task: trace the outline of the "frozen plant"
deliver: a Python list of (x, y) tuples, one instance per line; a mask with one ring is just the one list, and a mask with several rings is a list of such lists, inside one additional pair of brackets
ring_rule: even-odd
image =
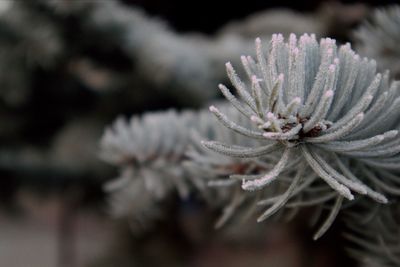
[[(235, 175), (231, 178), (242, 180), (242, 189), (246, 191), (261, 190), (276, 180), (289, 168), (295, 173), (292, 177), (300, 176), (303, 180), (312, 179), (310, 169), (335, 192), (336, 201), (325, 225), (316, 238), (326, 231), (340, 210), (344, 199), (351, 200), (355, 198), (354, 193), (365, 195), (380, 203), (388, 203), (387, 198), (381, 193), (386, 175), (379, 169), (393, 169), (399, 161), (400, 143), (397, 137), (400, 120), (398, 110), (400, 106), (398, 83), (394, 81), (390, 86), (388, 73), (377, 73), (375, 61), (359, 57), (348, 44), (337, 47), (335, 40), (326, 37), (318, 43), (314, 35), (303, 34), (299, 39), (292, 33), (287, 43), (281, 34), (274, 34), (266, 53), (258, 37), (255, 42), (256, 48), (256, 60), (249, 56), (240, 57), (249, 82), (241, 81), (230, 62), (226, 64), (227, 73), (240, 99), (236, 98), (226, 86), (219, 85), (220, 90), (233, 106), (257, 126), (256, 130), (240, 125), (214, 106), (209, 108), (222, 124), (239, 134), (253, 138), (268, 141), (267, 145), (252, 147), (240, 146), (214, 141), (202, 141), (204, 146), (216, 152), (233, 157), (246, 158), (256, 158), (278, 152), (280, 157), (271, 169), (266, 173), (246, 175)], [(287, 201), (301, 179), (293, 179), (284, 196)], [(257, 219), (261, 221), (270, 216), (268, 210)], [(380, 176), (376, 181), (376, 173), (370, 170), (371, 165)], [(355, 172), (364, 174), (356, 176)]]
[[(239, 170), (245, 173), (250, 173), (255, 170), (265, 170), (271, 167), (270, 164), (250, 159), (233, 159), (229, 157), (217, 155), (211, 151), (205, 151), (203, 147), (197, 145), (202, 137), (220, 140), (229, 140), (235, 143), (245, 144), (251, 146), (265, 145), (268, 141), (254, 139), (237, 135), (221, 125), (215, 118), (210, 117), (207, 110), (178, 112), (172, 111), (148, 113), (142, 116), (134, 116), (129, 120), (118, 118), (111, 127), (107, 128), (101, 140), (100, 147), (100, 155), (102, 159), (111, 164), (119, 167), (120, 173), (119, 177), (106, 184), (105, 188), (109, 195), (111, 213), (117, 218), (128, 218), (133, 222), (150, 222), (157, 216), (152, 216), (151, 208), (158, 211), (155, 207), (165, 201), (176, 192), (184, 200), (190, 195), (200, 196), (210, 207), (219, 209), (225, 207), (223, 214), (216, 224), (221, 227), (231, 216), (234, 210), (231, 206), (242, 207), (246, 214), (247, 202), (254, 202), (254, 197), (243, 194), (235, 181), (217, 180), (210, 180), (208, 185), (218, 187), (214, 190), (207, 187), (205, 177), (210, 179), (216, 176), (222, 177)], [(221, 104), (223, 111), (250, 127), (254, 127), (243, 115), (234, 108), (226, 104)], [(278, 155), (272, 155), (261, 158), (266, 161), (272, 162)], [(264, 193), (268, 195), (273, 188), (268, 188)], [(221, 183), (232, 187), (220, 188)], [(283, 183), (288, 183), (286, 178)]]
[(346, 249), (349, 255), (356, 259), (365, 266), (378, 267), (384, 266), (393, 267), (400, 265), (400, 259), (399, 240), (400, 236), (399, 223), (399, 205), (390, 205), (383, 208), (379, 205), (371, 205), (371, 203), (366, 201), (357, 206), (358, 212), (352, 212), (344, 218), (345, 223), (348, 230), (344, 233), (344, 237), (352, 242), (346, 245)]
[[(148, 113), (142, 116), (134, 116), (129, 120), (118, 118), (111, 127), (107, 128), (101, 140), (100, 147), (100, 155), (103, 160), (118, 167), (120, 171), (120, 176), (107, 184), (105, 188), (110, 194), (111, 212), (117, 217), (127, 217), (140, 220), (143, 214), (140, 202), (150, 203), (149, 198), (155, 203), (163, 201), (176, 191), (182, 199), (186, 199), (191, 193), (201, 194), (205, 197), (210, 194), (206, 187), (205, 181), (192, 174), (191, 170), (183, 164), (188, 158), (187, 154), (189, 146), (193, 143), (194, 132), (212, 138), (231, 133), (221, 127), (218, 122), (208, 116), (208, 112), (204, 110), (196, 112), (192, 111), (177, 112), (171, 109), (170, 111)], [(241, 115), (230, 107), (227, 109), (233, 115)], [(212, 202), (217, 203), (214, 195)]]
[(187, 198), (190, 193), (192, 186), (205, 186), (198, 180), (191, 181), (190, 176), (186, 176), (181, 165), (185, 150), (190, 140), (190, 136), (187, 129), (194, 123), (195, 113), (190, 111), (179, 113), (171, 110), (166, 112), (148, 113), (141, 117), (135, 115), (129, 120), (118, 118), (111, 127), (107, 128), (101, 140), (100, 147), (100, 155), (102, 159), (111, 164), (119, 167), (121, 175), (107, 184), (105, 188), (109, 195), (110, 211), (116, 218), (127, 218), (132, 222), (140, 222), (140, 225), (148, 225), (155, 219), (161, 215), (154, 212), (161, 201), (165, 201), (176, 189), (182, 199)]
[(400, 6), (395, 5), (386, 8), (375, 10), (370, 21), (365, 21), (361, 27), (354, 33), (356, 41), (356, 48), (364, 55), (370, 57), (379, 59), (378, 63), (378, 67), (383, 70), (386, 69), (390, 69), (396, 78), (400, 78), (400, 50), (397, 48), (400, 41)]

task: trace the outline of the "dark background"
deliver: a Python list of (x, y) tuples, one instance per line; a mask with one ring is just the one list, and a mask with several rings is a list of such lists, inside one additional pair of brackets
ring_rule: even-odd
[(282, 0), (262, 0), (230, 1), (219, 1), (213, 0), (197, 1), (175, 0), (166, 1), (162, 0), (121, 0), (130, 5), (140, 6), (151, 15), (156, 15), (168, 21), (169, 24), (178, 31), (182, 32), (189, 31), (198, 31), (206, 33), (212, 33), (225, 23), (232, 20), (243, 18), (255, 12), (271, 8), (288, 8), (302, 12), (311, 12), (316, 10), (321, 4), (329, 2), (339, 2), (345, 4), (350, 4), (363, 3), (372, 6), (381, 6), (399, 3), (395, 0), (378, 0), (356, 1), (335, 1), (313, 0), (294, 1)]

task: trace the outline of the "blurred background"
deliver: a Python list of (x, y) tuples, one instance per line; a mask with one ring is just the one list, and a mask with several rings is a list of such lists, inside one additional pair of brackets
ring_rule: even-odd
[(238, 60), (241, 54), (252, 53), (254, 37), (259, 36), (267, 40), (272, 33), (314, 33), (319, 37), (329, 36), (343, 43), (354, 40), (353, 32), (363, 20), (368, 19), (374, 8), (396, 3), (398, 1), (274, 1), (250, 0), (246, 1), (120, 0), (0, 0), (0, 266), (13, 267), (194, 266), (268, 266), (281, 267), (320, 266), (356, 266), (334, 242), (340, 237), (335, 230), (336, 226), (318, 243), (311, 242), (310, 231), (301, 218), (307, 216), (307, 210), (293, 223), (247, 224), (238, 230), (234, 228), (214, 230), (213, 224), (218, 214), (200, 202), (192, 199), (184, 201), (175, 196), (161, 205), (167, 215), (156, 219), (151, 226), (138, 229), (125, 218), (112, 217), (107, 194), (103, 191), (103, 184), (118, 175), (118, 169), (102, 161), (99, 155), (99, 142), (105, 128), (119, 116), (139, 115), (151, 111), (161, 111), (169, 108), (182, 109), (199, 109), (218, 97), (217, 84), (225, 81), (224, 62)]

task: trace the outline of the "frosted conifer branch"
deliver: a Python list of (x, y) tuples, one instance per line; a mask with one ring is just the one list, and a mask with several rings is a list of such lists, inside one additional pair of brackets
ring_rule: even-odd
[[(190, 129), (195, 126), (196, 112), (183, 112), (179, 114), (173, 110), (165, 112), (149, 113), (141, 117), (134, 116), (128, 121), (122, 118), (118, 118), (111, 127), (106, 129), (100, 144), (100, 157), (108, 163), (118, 166), (121, 170), (124, 183), (117, 183), (113, 182), (104, 188), (111, 193), (111, 211), (121, 217), (131, 217), (135, 211), (129, 209), (131, 198), (135, 198), (136, 203), (141, 201), (139, 196), (135, 196), (139, 191), (141, 195), (147, 194), (144, 200), (149, 198), (156, 202), (166, 199), (173, 191), (177, 191), (182, 198), (186, 198), (194, 187), (205, 188), (204, 182), (195, 180), (191, 181), (190, 177), (186, 176), (181, 165), (187, 147), (191, 140)], [(142, 182), (134, 182), (138, 179)], [(131, 188), (131, 193), (127, 192)]]
[(378, 66), (381, 70), (389, 69), (397, 79), (400, 77), (400, 53), (398, 47), (400, 40), (400, 7), (397, 5), (387, 7), (375, 10), (371, 20), (364, 22), (360, 28), (356, 30), (354, 34), (357, 48), (363, 55), (370, 57), (379, 59)]
[(399, 224), (399, 220), (398, 216), (399, 212), (398, 205), (392, 205), (384, 207), (377, 204), (372, 210), (370, 203), (366, 202), (361, 204), (356, 208), (360, 211), (357, 213), (351, 212), (344, 220), (347, 226), (348, 230), (344, 233), (344, 237), (349, 241), (346, 247), (348, 254), (367, 266), (377, 266), (392, 267), (399, 266), (400, 262), (400, 249), (399, 245), (400, 239)]
[[(129, 120), (119, 118), (109, 127), (105, 131), (100, 143), (100, 157), (105, 161), (120, 168), (122, 178), (118, 179), (107, 184), (105, 188), (110, 194), (112, 212), (121, 217), (132, 217), (133, 211), (129, 212), (130, 200), (138, 189), (131, 192), (131, 197), (127, 191), (131, 184), (143, 187), (138, 191), (145, 192), (156, 202), (164, 200), (176, 191), (183, 199), (193, 192), (199, 193), (207, 200), (212, 199), (212, 206), (221, 206), (217, 196), (209, 197), (214, 194), (220, 194), (222, 199), (226, 199), (228, 193), (207, 189), (207, 180), (199, 179), (198, 168), (186, 160), (190, 157), (203, 164), (212, 163), (220, 166), (224, 164), (235, 165), (232, 159), (219, 156), (217, 160), (207, 158), (197, 153), (195, 149), (189, 150), (193, 143), (199, 139), (198, 135), (209, 138), (222, 140), (233, 135), (228, 129), (222, 126), (215, 118), (209, 117), (208, 111), (203, 110), (198, 112), (186, 111), (178, 112), (171, 110), (163, 112), (148, 113), (140, 117), (135, 115)], [(255, 149), (243, 148), (238, 146), (230, 147), (229, 154), (234, 154), (239, 158), (255, 157), (262, 157), (275, 150), (279, 149), (279, 145), (270, 143), (266, 140), (242, 139), (241, 143), (245, 145), (254, 145)], [(242, 114), (232, 107), (222, 107), (221, 111), (228, 114), (238, 120), (243, 120), (246, 131), (251, 124), (249, 120), (245, 120)], [(227, 146), (220, 142), (205, 142), (204, 144), (219, 150), (225, 150)], [(209, 183), (214, 186), (221, 186), (220, 182)], [(230, 174), (220, 169), (219, 172), (226, 175)], [(127, 201), (121, 201), (124, 195)], [(142, 182), (135, 182), (135, 180), (142, 180)], [(141, 201), (139, 196), (136, 201)], [(224, 182), (224, 186), (230, 183)]]
[[(243, 65), (249, 79), (248, 83), (240, 79), (231, 64), (226, 65), (228, 75), (237, 92), (238, 98), (234, 97), (225, 86), (219, 85), (224, 95), (238, 111), (244, 114), (254, 126), (248, 129), (221, 113), (213, 105), (210, 109), (222, 123), (226, 127), (241, 135), (257, 139), (261, 136), (273, 146), (274, 142), (285, 149), (273, 152), (273, 161), (266, 159), (269, 164), (276, 163), (265, 170), (266, 174), (249, 173), (230, 176), (243, 179), (242, 189), (262, 190), (273, 181), (293, 177), (294, 170), (305, 164), (333, 190), (340, 196), (329, 217), (315, 237), (322, 235), (333, 221), (341, 207), (342, 197), (353, 200), (356, 192), (382, 203), (386, 203), (387, 199), (381, 192), (396, 195), (397, 189), (389, 191), (373, 177), (367, 178), (365, 172), (374, 161), (382, 169), (400, 162), (398, 138), (396, 138), (400, 124), (398, 109), (400, 94), (398, 83), (394, 81), (389, 87), (389, 78), (387, 74), (376, 73), (376, 64), (374, 60), (362, 59), (351, 49), (350, 44), (337, 47), (335, 40), (328, 38), (323, 39), (318, 43), (314, 35), (303, 34), (299, 39), (293, 34), (289, 37), (289, 41), (285, 42), (282, 35), (274, 34), (267, 49), (264, 49), (259, 38), (255, 40), (257, 63), (245, 56), (241, 57)], [(224, 139), (224, 144), (208, 142), (203, 143), (207, 148), (224, 155), (237, 156), (237, 146), (230, 147)], [(248, 154), (248, 158), (257, 157), (258, 148), (247, 148), (240, 146), (241, 157), (246, 158), (245, 152), (254, 151)], [(303, 190), (316, 191), (315, 186), (307, 186)], [(354, 162), (350, 168), (341, 160)], [(332, 198), (316, 200), (314, 204), (327, 201)], [(270, 204), (279, 203), (276, 197)], [(285, 151), (282, 156), (278, 156), (279, 151)], [(296, 160), (296, 164), (289, 164)], [(289, 191), (296, 192), (296, 188)], [(262, 203), (267, 203), (268, 198)]]

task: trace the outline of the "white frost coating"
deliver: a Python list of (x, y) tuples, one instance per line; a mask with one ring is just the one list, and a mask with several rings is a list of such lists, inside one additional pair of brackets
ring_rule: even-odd
[[(264, 49), (260, 37), (255, 40), (257, 62), (244, 55), (240, 58), (252, 86), (251, 92), (240, 79), (230, 63), (226, 65), (228, 75), (240, 99), (234, 98), (226, 87), (223, 87), (225, 95), (239, 111), (245, 114), (262, 132), (242, 128), (212, 107), (212, 111), (224, 125), (239, 133), (255, 138), (263, 137), (274, 142), (278, 142), (289, 149), (303, 147), (303, 154), (310, 167), (333, 188), (349, 199), (354, 199), (348, 188), (362, 194), (368, 193), (362, 182), (356, 183), (344, 175), (336, 171), (334, 166), (325, 165), (324, 169), (309, 155), (314, 154), (321, 162), (325, 162), (323, 158), (330, 153), (341, 153), (355, 158), (370, 157), (390, 157), (399, 155), (400, 145), (384, 146), (393, 140), (389, 137), (396, 133), (399, 121), (391, 118), (383, 118), (389, 125), (385, 128), (382, 123), (374, 122), (369, 127), (379, 125), (383, 129), (375, 130), (371, 136), (358, 125), (365, 125), (364, 117), (371, 111), (399, 117), (389, 110), (400, 102), (399, 91), (388, 87), (387, 77), (376, 72), (376, 64), (374, 60), (362, 59), (352, 51), (349, 44), (337, 47), (336, 41), (330, 38), (321, 39), (318, 45), (314, 36), (305, 34), (298, 39), (293, 33), (286, 44), (281, 34), (273, 34), (268, 49)], [(244, 182), (243, 188), (251, 190), (260, 189), (276, 178), (289, 163), (284, 156), (263, 178)], [(229, 155), (228, 147), (224, 147), (223, 154)], [(374, 101), (378, 93), (383, 96)], [(304, 150), (304, 144), (308, 144), (308, 148)], [(319, 157), (320, 150), (325, 152)], [(214, 151), (220, 148), (214, 145)], [(384, 97), (390, 93), (392, 97)]]

